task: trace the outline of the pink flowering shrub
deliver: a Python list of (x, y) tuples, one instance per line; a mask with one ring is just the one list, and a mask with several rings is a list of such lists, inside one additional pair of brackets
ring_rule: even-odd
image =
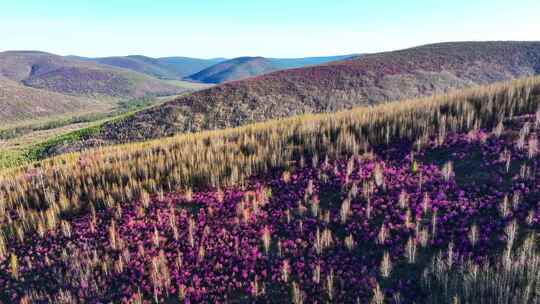
[(523, 230), (537, 231), (540, 223), (540, 193), (539, 160), (535, 151), (536, 128), (532, 123), (534, 117), (525, 116), (506, 122), (509, 129), (498, 136), (480, 129), (464, 134), (448, 134), (441, 143), (434, 137), (419, 147), (405, 142), (377, 148), (372, 154), (334, 159), (320, 159), (308, 156), (288, 170), (278, 169), (264, 176), (253, 176), (247, 186), (222, 189), (200, 189), (192, 193), (167, 193), (152, 196), (149, 203), (138, 200), (126, 202), (117, 207), (89, 212), (62, 223), (55, 229), (27, 236), (23, 242), (8, 239), (9, 252), (0, 256), (0, 300), (7, 302), (26, 300), (89, 303), (122, 302), (249, 303), (253, 302), (282, 303), (298, 302), (313, 303), (365, 303), (383, 297), (389, 303), (420, 303), (431, 293), (420, 283), (423, 271), (436, 255), (445, 255), (445, 263), (460, 265), (467, 261), (482, 265), (493, 260), (505, 247), (510, 238), (520, 238), (510, 234), (513, 222)]

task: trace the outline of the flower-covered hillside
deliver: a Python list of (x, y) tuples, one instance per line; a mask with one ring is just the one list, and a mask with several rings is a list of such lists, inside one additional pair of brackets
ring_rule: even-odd
[[(540, 163), (537, 133), (540, 128), (540, 115), (525, 115), (506, 119), (491, 130), (477, 129), (463, 133), (451, 133), (377, 147), (370, 152), (345, 157), (303, 156), (285, 169), (277, 169), (250, 177), (246, 185), (175, 193), (141, 194), (140, 198), (74, 216), (70, 221), (60, 220), (56, 228), (43, 227), (24, 239), (8, 238), (0, 246), (0, 299), (5, 302), (42, 301), (73, 303), (129, 302), (212, 303), (401, 303), (446, 302), (483, 303), (487, 298), (499, 303), (537, 303), (540, 299), (540, 275), (534, 241), (525, 237), (538, 233), (540, 226), (540, 175)], [(504, 280), (482, 280), (487, 275), (507, 275)], [(526, 271), (517, 271), (525, 258), (530, 262)], [(462, 274), (461, 279), (447, 279), (456, 273)], [(488, 272), (500, 264), (498, 272)]]

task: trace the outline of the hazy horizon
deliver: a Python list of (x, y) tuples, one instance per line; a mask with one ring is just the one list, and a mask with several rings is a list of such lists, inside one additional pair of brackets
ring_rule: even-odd
[(440, 42), (456, 41), (519, 40), (540, 40), (540, 23), (535, 15), (540, 8), (540, 2), (531, 0), (505, 1), (477, 1), (473, 3), (463, 0), (441, 3), (430, 1), (409, 1), (405, 3), (394, 1), (381, 1), (374, 3), (344, 0), (338, 5), (328, 2), (303, 0), (292, 3), (281, 0), (269, 2), (231, 1), (225, 3), (218, 1), (105, 1), (99, 0), (88, 3), (60, 0), (48, 3), (41, 1), (4, 1), (0, 5), (0, 27), (4, 33), (0, 51), (15, 50), (37, 50), (62, 55), (93, 57), (140, 55), (155, 57), (179, 56), (197, 58), (232, 58), (244, 56), (259, 56), (277, 58), (294, 58), (381, 52)]

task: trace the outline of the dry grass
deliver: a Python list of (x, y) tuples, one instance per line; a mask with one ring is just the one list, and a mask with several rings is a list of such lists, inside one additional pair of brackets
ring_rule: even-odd
[[(442, 138), (449, 132), (468, 130), (481, 127), (492, 128), (505, 118), (522, 113), (534, 113), (537, 109), (540, 96), (540, 78), (529, 78), (521, 80), (466, 90), (441, 96), (361, 108), (334, 114), (308, 115), (256, 124), (234, 129), (189, 134), (142, 143), (122, 145), (63, 155), (28, 166), (4, 171), (0, 180), (0, 222), (6, 237), (17, 237), (24, 240), (24, 233), (43, 227), (53, 226), (73, 213), (114, 206), (119, 202), (130, 200), (148, 192), (173, 191), (210, 186), (218, 187), (243, 183), (254, 174), (267, 172), (275, 167), (287, 167), (292, 160), (300, 160), (307, 155), (329, 156), (348, 155), (369, 151), (371, 146), (384, 144), (397, 140), (422, 145), (422, 139), (429, 135), (436, 135)], [(8, 213), (17, 214), (9, 218)]]
[(446, 262), (439, 256), (433, 260), (433, 264), (424, 271), (423, 282), (426, 289), (430, 291), (430, 297), (426, 303), (460, 303), (465, 304), (470, 303), (480, 304), (484, 303), (499, 304), (522, 303), (538, 303), (538, 293), (540, 289), (540, 255), (538, 251), (535, 234), (530, 234), (521, 247), (516, 249), (508, 248), (492, 265), (486, 264), (482, 265), (469, 261), (456, 267)]
[(0, 74), (0, 102), (2, 106), (0, 109), (0, 130), (10, 128), (17, 127), (23, 124), (45, 122), (69, 116), (74, 116), (100, 112), (105, 112), (111, 110), (115, 101), (113, 98), (103, 98), (99, 99), (88, 97), (81, 97), (68, 95), (35, 88), (28, 87), (14, 81), (4, 78)]

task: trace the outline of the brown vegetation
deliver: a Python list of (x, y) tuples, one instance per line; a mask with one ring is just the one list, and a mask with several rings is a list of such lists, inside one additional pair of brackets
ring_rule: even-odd
[(471, 42), (467, 43), (447, 43), (424, 46), (400, 51), (367, 55), (353, 59), (329, 64), (305, 68), (280, 71), (240, 81), (231, 82), (172, 101), (158, 107), (141, 112), (124, 120), (105, 125), (99, 137), (101, 143), (114, 143), (168, 136), (178, 133), (234, 127), (244, 124), (308, 113), (329, 112), (352, 108), (356, 106), (428, 95), (460, 88), (534, 75), (540, 71), (540, 42)]
[[(540, 78), (530, 78), (509, 83), (505, 83), (424, 99), (382, 105), (371, 108), (362, 108), (334, 114), (302, 116), (252, 125), (236, 129), (189, 134), (138, 144), (122, 145), (94, 150), (83, 153), (73, 153), (43, 161), (35, 165), (4, 172), (0, 181), (0, 219), (6, 235), (21, 235), (66, 214), (107, 206), (136, 197), (141, 190), (156, 192), (161, 190), (172, 191), (205, 186), (220, 186), (240, 184), (252, 175), (278, 167), (286, 167), (291, 160), (297, 159), (302, 155), (334, 155), (353, 154), (371, 150), (370, 146), (388, 143), (395, 140), (414, 141), (421, 145), (425, 136), (437, 134), (443, 137), (450, 132), (482, 127), (493, 128), (503, 119), (522, 113), (536, 112), (540, 96)], [(7, 213), (16, 212), (16, 220), (7, 220)]]
[(132, 71), (75, 59), (42, 52), (30, 51), (9, 51), (0, 53), (0, 75), (17, 82), (33, 87), (61, 93), (65, 93), (75, 95), (96, 96), (102, 95), (120, 97), (139, 97), (149, 94), (171, 95), (182, 91), (181, 89), (160, 80)]
[(112, 101), (98, 101), (93, 98), (73, 96), (25, 86), (12, 80), (0, 76), (0, 122), (0, 129), (25, 121), (48, 118), (60, 117), (67, 114), (74, 115), (95, 112), (105, 112), (112, 108)]

